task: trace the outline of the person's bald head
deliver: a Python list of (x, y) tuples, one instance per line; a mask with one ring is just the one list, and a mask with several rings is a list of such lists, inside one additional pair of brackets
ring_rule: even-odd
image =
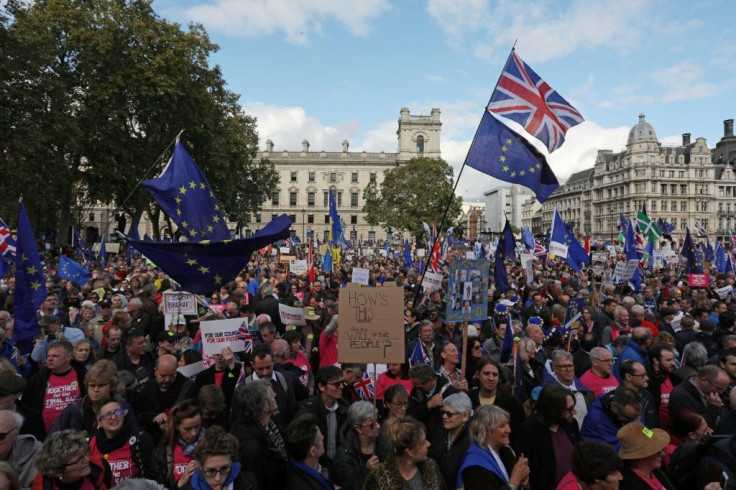
[(154, 371), (157, 384), (161, 391), (167, 391), (174, 383), (176, 379), (178, 362), (176, 357), (170, 354), (164, 354), (157, 359)]
[(283, 339), (275, 339), (271, 344), (273, 361), (277, 363), (283, 363), (290, 348), (290, 347), (287, 341)]

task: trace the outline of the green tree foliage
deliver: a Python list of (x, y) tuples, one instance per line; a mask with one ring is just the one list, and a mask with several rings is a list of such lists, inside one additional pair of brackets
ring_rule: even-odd
[(183, 129), (182, 141), (207, 176), (227, 216), (240, 225), (247, 214), (257, 211), (279, 181), (272, 163), (255, 160), (258, 142), (254, 119), (244, 114), (238, 103), (238, 96), (227, 89), (219, 66), (209, 66), (208, 59), (218, 49), (200, 24), (185, 29), (154, 14), (150, 0), (10, 0), (0, 11), (0, 133), (0, 177), (6, 198), (0, 205), (0, 216), (13, 217), (17, 208), (13, 199), (22, 193), (36, 227), (58, 229), (63, 237), (69, 225), (77, 220), (71, 214), (77, 203), (110, 203), (121, 208), (130, 217), (137, 220), (146, 211), (156, 224), (159, 211), (138, 181), (156, 176), (170, 155), (161, 153)]
[(424, 237), (423, 221), (430, 223), (435, 222), (439, 225), (452, 195), (444, 228), (453, 225), (461, 211), (461, 198), (453, 194), (453, 169), (445, 160), (422, 157), (417, 157), (385, 172), (383, 181), (380, 186), (375, 182), (371, 182), (364, 190), (363, 196), (365, 204), (363, 209), (369, 224), (376, 226), (380, 224), (386, 229), (408, 231), (422, 241)]

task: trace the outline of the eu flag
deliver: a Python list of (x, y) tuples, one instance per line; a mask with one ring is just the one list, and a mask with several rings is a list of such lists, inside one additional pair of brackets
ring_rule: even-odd
[(15, 260), (16, 267), (15, 276), (16, 286), (13, 302), (15, 325), (12, 338), (16, 342), (23, 343), (29, 340), (39, 332), (39, 328), (36, 318), (36, 311), (46, 299), (47, 293), (46, 284), (42, 266), (31, 225), (22, 200), (19, 203), (17, 235), (17, 248)]
[(680, 254), (680, 255), (686, 259), (685, 273), (703, 273), (702, 265), (699, 262), (695, 251), (695, 247), (688, 228), (686, 228), (686, 234)]
[(93, 259), (93, 254), (89, 247), (83, 239), (76, 228), (72, 228), (72, 248), (74, 249), (75, 253), (80, 255), (85, 261), (89, 261)]
[(80, 264), (64, 255), (60, 256), (59, 268), (57, 274), (60, 277), (79, 284), (82, 285), (86, 284), (92, 277), (91, 273)]
[(404, 242), (404, 259), (405, 267), (409, 268), (414, 266), (411, 250), (411, 247), (408, 241), (406, 239)]
[(331, 223), (332, 237), (333, 242), (340, 242), (342, 235), (342, 225), (337, 211), (337, 207), (334, 194), (332, 188), (329, 191), (329, 214)]
[(164, 211), (177, 225), (182, 233), (192, 242), (205, 240), (218, 241), (230, 239), (230, 233), (227, 227), (224, 216), (207, 180), (202, 172), (178, 139), (175, 145), (174, 153), (161, 175), (157, 178), (143, 181), (142, 185), (150, 192)]
[(510, 224), (507, 219), (503, 231), (503, 250), (504, 258), (508, 258), (514, 262), (516, 262), (516, 245), (514, 236)]
[(158, 242), (128, 239), (128, 243), (156, 264), (165, 272), (181, 285), (184, 290), (199, 294), (207, 294), (234, 279), (246, 265), (253, 252), (279, 240), (288, 238), (291, 221), (286, 215), (281, 215), (249, 238), (216, 242), (204, 241), (196, 242)]
[(100, 261), (101, 268), (106, 268), (107, 264), (106, 241), (104, 231), (100, 241), (99, 248), (98, 257)]
[(533, 191), (538, 201), (542, 204), (552, 192), (559, 187), (557, 178), (543, 155), (532, 145), (521, 136), (506, 126), (486, 111), (477, 130), (465, 161), (467, 165), (486, 174), (508, 183), (521, 185)]
[(524, 226), (521, 233), (523, 243), (525, 244), (527, 251), (534, 250), (535, 246), (534, 238), (531, 231), (528, 226)]
[(496, 285), (496, 290), (503, 293), (510, 289), (504, 260), (506, 247), (504, 243), (506, 239), (505, 235), (502, 235), (498, 242), (494, 259), (494, 281)]
[[(136, 251), (135, 250), (130, 243), (127, 243), (126, 259), (126, 263), (132, 266), (133, 262), (134, 255)], [(133, 240), (140, 240), (140, 237), (138, 229), (138, 224), (135, 220), (131, 225), (130, 232), (130, 238)]]
[(580, 274), (581, 270), (579, 266), (580, 262), (587, 262), (590, 258), (583, 248), (564, 223), (556, 207), (555, 208), (551, 232), (550, 235), (549, 254), (559, 256), (565, 259), (567, 264), (574, 270)]

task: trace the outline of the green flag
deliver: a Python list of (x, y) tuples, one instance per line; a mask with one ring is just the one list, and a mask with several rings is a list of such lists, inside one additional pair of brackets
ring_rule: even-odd
[(637, 223), (639, 227), (642, 234), (647, 236), (648, 240), (653, 243), (656, 243), (657, 240), (662, 237), (662, 232), (659, 228), (654, 221), (650, 220), (646, 214), (640, 210), (637, 213)]

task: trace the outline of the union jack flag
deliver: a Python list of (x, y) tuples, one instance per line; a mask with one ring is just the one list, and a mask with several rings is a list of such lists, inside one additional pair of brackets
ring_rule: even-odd
[(436, 273), (441, 273), (442, 269), (442, 254), (440, 248), (439, 239), (435, 243), (431, 256), (430, 266), (432, 270)]
[(372, 380), (372, 376), (368, 372), (364, 372), (362, 379), (358, 381), (353, 385), (355, 389), (356, 393), (361, 400), (365, 400), (372, 401), (374, 397), (375, 393), (375, 388)]
[(250, 353), (253, 349), (253, 339), (246, 322), (243, 322), (238, 329), (237, 337), (244, 341), (245, 348), (245, 352)]
[(704, 227), (699, 220), (696, 219), (694, 225), (695, 228), (698, 235), (699, 236), (703, 235), (707, 235), (706, 229)]
[(539, 257), (545, 257), (547, 254), (545, 247), (541, 244), (535, 241), (535, 243), (533, 255)]
[(584, 121), (582, 115), (567, 101), (542, 79), (512, 50), (487, 108), (489, 111), (513, 120), (522, 125), (526, 131), (544, 143), (551, 153), (563, 144), (566, 130)]
[(4, 257), (14, 257), (16, 254), (16, 241), (12, 234), (10, 230), (1, 218), (0, 220), (0, 255)]

